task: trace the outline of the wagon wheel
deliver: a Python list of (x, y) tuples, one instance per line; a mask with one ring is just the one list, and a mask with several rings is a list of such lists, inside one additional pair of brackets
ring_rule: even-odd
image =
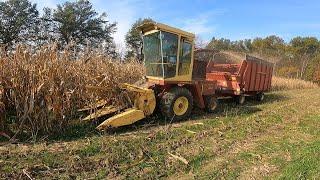
[(206, 111), (210, 113), (215, 113), (217, 109), (218, 105), (218, 101), (216, 97), (212, 96), (207, 96), (205, 99), (205, 101)]
[(238, 96), (237, 96), (234, 98), (236, 103), (240, 105), (243, 105), (245, 102), (245, 96), (244, 95), (240, 95)]
[(265, 94), (262, 92), (258, 93), (256, 96), (256, 100), (261, 102), (262, 101), (265, 99)]

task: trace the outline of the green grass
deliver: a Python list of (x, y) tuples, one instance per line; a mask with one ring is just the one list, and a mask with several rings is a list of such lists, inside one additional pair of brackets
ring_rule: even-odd
[(88, 157), (93, 156), (101, 152), (101, 144), (100, 146), (99, 142), (93, 142), (91, 143), (82, 149), (79, 150), (78, 155), (81, 157)]
[(293, 156), (293, 160), (284, 167), (282, 172), (280, 176), (280, 179), (315, 179), (320, 177), (320, 141), (319, 141), (308, 144), (302, 146), (304, 147), (296, 148), (294, 151)]
[[(93, 126), (80, 125), (76, 124), (64, 133), (48, 138), (47, 142), (29, 143), (14, 145), (7, 145), (0, 148), (0, 178), (8, 179), (16, 179), (22, 177), (26, 177), (22, 170), (26, 171), (34, 178), (41, 179), (45, 178), (68, 179), (76, 178), (81, 179), (111, 179), (115, 178), (122, 179), (157, 179), (161, 178), (232, 179), (240, 178), (245, 179), (252, 178), (261, 179), (265, 178), (276, 179), (320, 179), (320, 156), (319, 152), (320, 146), (320, 94), (317, 89), (312, 90), (299, 90), (276, 92), (267, 95), (265, 103), (260, 103), (250, 100), (243, 106), (238, 106), (229, 100), (223, 101), (217, 114), (207, 114), (198, 110), (194, 111), (191, 120), (174, 123), (170, 126), (161, 119), (157, 118), (151, 118), (141, 123), (126, 127), (109, 134), (101, 134), (95, 131)], [(187, 165), (169, 155), (169, 153), (182, 157), (188, 161)], [(146, 127), (145, 124), (153, 124)]]

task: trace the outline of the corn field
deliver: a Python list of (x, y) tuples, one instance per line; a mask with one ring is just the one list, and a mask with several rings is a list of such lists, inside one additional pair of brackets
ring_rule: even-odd
[[(25, 133), (33, 136), (39, 134), (51, 134), (65, 129), (70, 121), (78, 117), (77, 109), (91, 104), (97, 100), (104, 100), (110, 103), (119, 102), (120, 95), (113, 91), (100, 92), (96, 91), (88, 90), (86, 86), (96, 86), (106, 88), (115, 89), (123, 82), (133, 83), (138, 80), (143, 76), (144, 72), (141, 64), (135, 61), (124, 63), (117, 60), (113, 60), (104, 55), (98, 50), (89, 51), (92, 53), (85, 53), (75, 55), (73, 51), (68, 49), (61, 51), (54, 45), (50, 45), (42, 48), (36, 51), (24, 46), (18, 46), (13, 52), (5, 53), (4, 48), (0, 51), (0, 117), (2, 128), (9, 128), (4, 125), (10, 123), (10, 129), (14, 132)], [(4, 121), (11, 121), (6, 123)]]
[[(120, 83), (133, 83), (141, 79), (145, 73), (143, 66), (139, 62), (132, 60), (125, 63), (110, 58), (106, 56), (98, 50), (91, 50), (86, 53), (75, 54), (71, 47), (64, 50), (59, 50), (54, 44), (35, 50), (25, 46), (18, 46), (13, 52), (5, 52), (4, 48), (0, 51), (0, 119), (1, 123), (0, 130), (4, 130), (9, 129), (13, 132), (22, 133), (34, 136), (41, 134), (51, 134), (63, 131), (68, 126), (69, 122), (80, 118), (77, 110), (87, 106), (91, 106), (98, 101), (102, 100), (108, 104), (123, 103), (123, 95), (117, 92)], [(316, 84), (300, 80), (275, 77), (273, 80), (273, 90), (303, 89), (308, 88), (318, 88)], [(102, 87), (95, 90), (88, 89), (88, 86)], [(10, 127), (6, 126), (10, 123)]]
[(272, 82), (272, 90), (275, 91), (289, 90), (298, 89), (308, 89), (319, 88), (319, 86), (315, 83), (298, 79), (294, 79), (278, 77), (273, 77)]

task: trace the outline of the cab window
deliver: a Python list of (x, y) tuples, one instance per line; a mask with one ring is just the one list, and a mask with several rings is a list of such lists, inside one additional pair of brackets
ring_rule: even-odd
[(178, 36), (174, 34), (162, 31), (161, 34), (162, 46), (163, 58), (164, 76), (166, 78), (168, 78), (175, 77), (176, 73), (177, 58), (178, 46)]
[(145, 64), (146, 68), (146, 72), (147, 76), (163, 77), (163, 73), (162, 60), (161, 51), (160, 32), (157, 32), (152, 34), (146, 35), (143, 38), (143, 48)]
[(188, 75), (190, 71), (191, 59), (192, 48), (192, 44), (182, 39), (181, 42), (180, 55), (179, 66), (178, 75)]

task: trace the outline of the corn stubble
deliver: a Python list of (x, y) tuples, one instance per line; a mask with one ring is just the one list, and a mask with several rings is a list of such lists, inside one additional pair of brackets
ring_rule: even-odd
[[(133, 83), (140, 79), (144, 74), (143, 66), (139, 63), (135, 61), (130, 61), (125, 63), (109, 58), (98, 50), (93, 50), (88, 53), (84, 53), (75, 55), (70, 48), (60, 52), (55, 45), (51, 45), (43, 47), (36, 51), (24, 46), (19, 46), (13, 51), (6, 54), (2, 48), (0, 54), (0, 110), (3, 123), (4, 119), (11, 119), (12, 123), (11, 129), (16, 132), (24, 132), (32, 135), (43, 134), (50, 134), (60, 132), (66, 127), (70, 121), (78, 117), (78, 109), (87, 106), (91, 106), (99, 100), (103, 100), (109, 104), (123, 103), (123, 97), (116, 90), (121, 82)], [(91, 90), (87, 88), (89, 86), (102, 87), (109, 90)]]

